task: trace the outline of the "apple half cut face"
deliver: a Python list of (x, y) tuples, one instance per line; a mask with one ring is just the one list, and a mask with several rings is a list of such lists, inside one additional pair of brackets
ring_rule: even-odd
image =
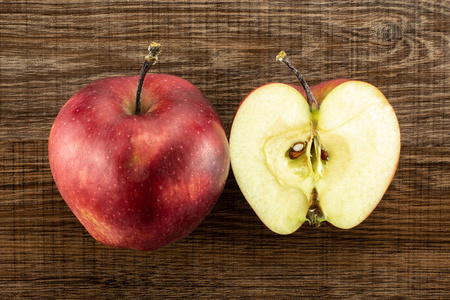
[(383, 196), (395, 173), (400, 153), (400, 130), (395, 112), (382, 93), (372, 85), (361, 81), (345, 80), (333, 80), (311, 88), (319, 106), (314, 109), (308, 104), (303, 88), (280, 83), (267, 84), (251, 92), (240, 105), (233, 122), (230, 135), (230, 147), (231, 163), (235, 178), (244, 196), (259, 217), (268, 228), (279, 234), (289, 234), (294, 232), (306, 221), (317, 226), (322, 222), (326, 221), (339, 228), (348, 229), (360, 224), (372, 212)]

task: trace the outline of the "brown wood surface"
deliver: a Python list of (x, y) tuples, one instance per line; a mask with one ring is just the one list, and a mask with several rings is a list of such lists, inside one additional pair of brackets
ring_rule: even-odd
[[(117, 1), (113, 0), (13, 1), (2, 0), (0, 8), (0, 299), (20, 298), (53, 299), (168, 299), (226, 298), (285, 299), (450, 299), (450, 2), (446, 0), (252, 1)], [(352, 78), (371, 82), (387, 96), (398, 116), (402, 137), (401, 157), (396, 175), (385, 196), (371, 216), (359, 226), (349, 231), (327, 226), (313, 228), (306, 225), (290, 236), (275, 235), (261, 223), (243, 197), (231, 172), (223, 194), (210, 215), (191, 235), (181, 241), (154, 252), (143, 252), (110, 248), (97, 243), (79, 223), (57, 191), (48, 164), (47, 139), (53, 121), (62, 105), (77, 91), (94, 80), (109, 76), (138, 74), (149, 41), (160, 41), (164, 46), (159, 62), (151, 71), (178, 75), (197, 85), (215, 105), (228, 134), (237, 105), (254, 88), (272, 81), (297, 83), (290, 71), (273, 58), (284, 49), (312, 85), (334, 78)]]

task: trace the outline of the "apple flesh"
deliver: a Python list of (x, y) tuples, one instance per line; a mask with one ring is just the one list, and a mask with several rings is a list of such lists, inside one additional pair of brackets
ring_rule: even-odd
[(154, 250), (181, 239), (193, 231), (209, 213), (223, 190), (229, 170), (229, 158), (227, 137), (218, 115), (208, 100), (194, 85), (176, 76), (151, 74), (146, 76), (142, 89), (141, 100), (142, 114), (135, 114), (135, 98), (139, 76), (107, 78), (91, 83), (76, 94), (63, 106), (53, 125), (49, 139), (49, 157), (51, 170), (56, 184), (62, 196), (75, 215), (93, 237), (104, 244), (117, 247), (144, 250)]
[(382, 198), (394, 175), (398, 162), (400, 150), (400, 132), (395, 112), (382, 93), (374, 86), (366, 82), (343, 79), (335, 79), (310, 88), (317, 101), (318, 107), (313, 108), (307, 103), (305, 90), (301, 87), (278, 83), (267, 84), (252, 91), (241, 104), (235, 116), (230, 133), (230, 149), (231, 163), (234, 175), (243, 194), (256, 213), (269, 229), (280, 234), (289, 234), (294, 232), (306, 221), (318, 226), (322, 222), (326, 221), (337, 227), (345, 229), (358, 225), (372, 212)]

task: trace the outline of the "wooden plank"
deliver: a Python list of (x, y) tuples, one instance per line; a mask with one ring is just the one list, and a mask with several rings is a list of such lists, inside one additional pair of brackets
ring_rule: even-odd
[[(72, 299), (89, 298), (213, 298), (331, 298), (446, 299), (450, 288), (450, 135), (450, 2), (425, 0), (339, 1), (125, 1), (28, 1), (21, 0), (0, 2), (0, 298)], [(138, 74), (148, 43), (152, 39), (164, 44), (160, 61), (151, 71), (181, 76), (198, 86), (216, 107), (228, 133), (237, 107), (246, 94), (260, 85), (274, 81), (297, 83), (289, 71), (274, 59), (279, 50), (285, 50), (311, 84), (340, 77), (365, 80), (380, 88), (396, 110), (402, 132), (402, 151), (397, 173), (383, 200), (367, 220), (353, 230), (341, 230), (326, 225), (317, 229), (306, 225), (291, 236), (280, 236), (269, 231), (258, 219), (243, 197), (231, 172), (224, 192), (210, 215), (191, 235), (179, 242), (154, 252), (143, 252), (110, 248), (97, 243), (84, 229), (61, 198), (53, 181), (48, 163), (47, 138), (54, 119), (62, 106), (75, 92), (94, 80), (109, 76)]]

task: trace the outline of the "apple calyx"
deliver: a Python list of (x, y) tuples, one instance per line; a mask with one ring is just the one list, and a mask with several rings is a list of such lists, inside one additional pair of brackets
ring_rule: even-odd
[(321, 223), (321, 222), (325, 220), (325, 217), (320, 206), (318, 193), (316, 188), (313, 188), (311, 194), (311, 200), (306, 219), (310, 225), (317, 227), (319, 227)]
[[(328, 160), (328, 152), (322, 148), (318, 133), (318, 126), (317, 113), (319, 109), (319, 104), (313, 95), (309, 86), (304, 78), (291, 62), (284, 51), (281, 51), (276, 57), (277, 60), (286, 64), (297, 77), (305, 91), (310, 109), (312, 118), (311, 121), (311, 129), (309, 137), (307, 141), (300, 141), (293, 144), (288, 150), (288, 155), (291, 160), (299, 159), (298, 158), (305, 154), (307, 158), (307, 165), (309, 170), (313, 175), (313, 180), (315, 184), (322, 177), (326, 163)], [(326, 219), (322, 211), (317, 190), (313, 188), (311, 193), (308, 212), (306, 218), (310, 225), (318, 227), (322, 221)]]
[(161, 44), (155, 42), (151, 42), (148, 48), (149, 53), (146, 57), (145, 55), (145, 60), (141, 69), (139, 81), (136, 94), (135, 109), (135, 114), (138, 115), (142, 113), (141, 102), (141, 98), (142, 88), (145, 77), (145, 76), (150, 68), (158, 61), (158, 55), (160, 54)]

